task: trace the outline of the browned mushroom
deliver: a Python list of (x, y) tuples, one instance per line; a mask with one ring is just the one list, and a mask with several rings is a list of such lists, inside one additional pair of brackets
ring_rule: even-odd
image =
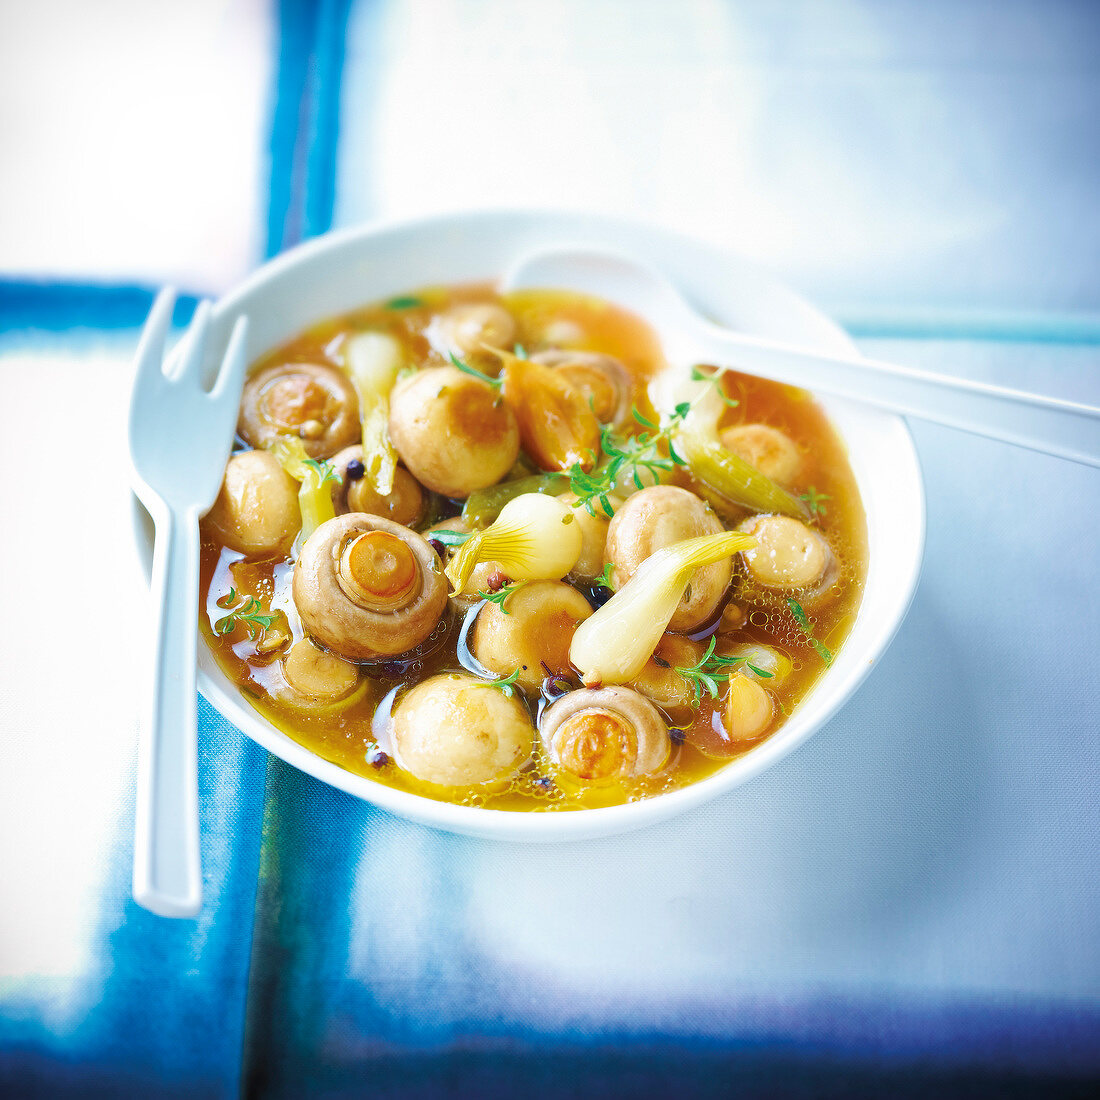
[(258, 448), (267, 447), (278, 435), (292, 435), (300, 438), (309, 458), (325, 459), (357, 440), (361, 432), (358, 398), (350, 379), (336, 367), (312, 363), (285, 363), (265, 367), (250, 377), (244, 386), (237, 432), (251, 445)]
[(402, 461), (417, 480), (427, 487), (446, 496), (464, 498), (473, 490), (495, 484), (511, 469), (519, 453), (520, 439), (514, 415), (489, 384), (450, 366), (424, 369), (399, 380), (391, 395), (389, 435)]
[(406, 469), (399, 467), (394, 471), (393, 490), (384, 497), (375, 491), (370, 479), (363, 470), (363, 449), (361, 443), (342, 449), (331, 461), (339, 482), (332, 485), (333, 504), (337, 515), (352, 512), (360, 512), (378, 515), (408, 527), (416, 522), (424, 511), (424, 495), (419, 484)]
[[(616, 590), (621, 589), (645, 559), (663, 547), (694, 537), (715, 534), (724, 530), (722, 523), (699, 497), (687, 490), (671, 486), (655, 486), (640, 491), (629, 497), (610, 522), (605, 553), (613, 567), (611, 579)], [(677, 609), (668, 625), (669, 630), (683, 632), (693, 630), (708, 621), (716, 612), (728, 588), (732, 575), (732, 559), (724, 559), (699, 569), (693, 576)]]
[(670, 754), (671, 744), (666, 723), (653, 703), (631, 688), (617, 687), (574, 690), (552, 704), (542, 715), (539, 731), (545, 752), (556, 767), (570, 777), (587, 781), (622, 779), (657, 772), (663, 767)]
[(600, 353), (554, 348), (539, 352), (532, 356), (532, 360), (555, 369), (571, 386), (582, 394), (599, 421), (621, 428), (632, 422), (633, 388), (629, 373), (618, 359)]
[(695, 699), (691, 682), (679, 672), (679, 668), (690, 668), (698, 663), (705, 649), (700, 643), (679, 635), (666, 634), (660, 640), (654, 652), (634, 681), (634, 687), (654, 702), (667, 709), (689, 708)]
[(303, 546), (293, 575), (293, 599), (306, 631), (328, 649), (354, 660), (380, 659), (407, 652), (429, 637), (439, 621), (447, 604), (447, 587), (436, 553), (420, 535), (384, 518), (353, 512), (322, 523)]
[(298, 500), (298, 484), (271, 453), (253, 450), (235, 454), (229, 460), (219, 494), (204, 521), (228, 547), (251, 556), (271, 556), (284, 553), (288, 550), (301, 524)]

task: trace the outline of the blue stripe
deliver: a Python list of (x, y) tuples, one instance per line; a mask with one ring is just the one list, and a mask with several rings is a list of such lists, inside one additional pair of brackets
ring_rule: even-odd
[[(156, 291), (148, 287), (137, 285), (111, 285), (92, 283), (22, 280), (0, 278), (0, 331), (19, 329), (58, 331), (83, 327), (112, 330), (141, 327), (148, 312)], [(200, 298), (188, 292), (178, 296), (174, 313), (174, 324), (183, 325), (188, 322)]]
[(266, 254), (272, 256), (307, 237), (324, 232), (330, 227), (334, 204), (340, 100), (344, 54), (344, 43), (350, 0), (281, 0), (279, 7), (279, 52), (271, 135), (271, 167)]

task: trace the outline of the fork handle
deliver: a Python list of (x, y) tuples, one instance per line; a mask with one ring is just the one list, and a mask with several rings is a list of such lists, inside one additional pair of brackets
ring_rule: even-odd
[(152, 693), (139, 730), (133, 888), (133, 896), (140, 905), (164, 917), (192, 917), (198, 914), (202, 897), (197, 790), (196, 617), (198, 602), (198, 516), (197, 511), (175, 512), (159, 501), (152, 504), (155, 532), (150, 599), (154, 626)]

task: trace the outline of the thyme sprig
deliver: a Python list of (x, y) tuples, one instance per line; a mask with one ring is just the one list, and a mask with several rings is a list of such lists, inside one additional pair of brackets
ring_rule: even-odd
[(499, 391), (503, 383), (503, 379), (485, 373), (460, 359), (453, 352), (449, 356), (450, 361), (457, 369), (482, 381), (491, 386), (495, 391)]
[(661, 474), (688, 463), (674, 450), (673, 437), (677, 426), (690, 411), (690, 403), (684, 402), (676, 406), (663, 426), (647, 418), (635, 406), (632, 410), (633, 417), (645, 430), (633, 435), (621, 435), (609, 425), (601, 426), (601, 449), (607, 460), (591, 472), (586, 472), (578, 463), (569, 468), (571, 490), (578, 500), (573, 507), (584, 507), (595, 517), (597, 512), (593, 502), (597, 502), (605, 515), (610, 518), (614, 513), (609, 497), (621, 475), (631, 478), (638, 489), (646, 487), (641, 474), (646, 472), (654, 480), (659, 480)]
[(691, 369), (691, 380), (712, 384), (725, 406), (729, 408), (738, 407), (739, 401), (727, 395), (723, 386), (721, 372), (707, 373), (695, 365)]
[(491, 681), (486, 681), (486, 686), (499, 689), (509, 698), (513, 697), (515, 692), (516, 682), (521, 670), (517, 667), (513, 673), (506, 677), (502, 677)]
[(611, 591), (615, 591), (611, 582), (611, 574), (613, 566), (612, 562), (607, 562), (602, 573), (594, 582), (598, 586)]
[(833, 660), (833, 653), (822, 643), (814, 637), (813, 628), (804, 610), (797, 600), (792, 597), (787, 597), (786, 602), (797, 624), (826, 666), (830, 666)]
[(823, 502), (830, 500), (831, 498), (830, 494), (818, 492), (815, 487), (810, 485), (806, 493), (800, 495), (799, 499), (806, 503), (812, 517), (827, 515), (827, 507)]
[(314, 472), (317, 477), (317, 488), (329, 482), (339, 483), (341, 479), (335, 469), (330, 463), (310, 458), (303, 459), (303, 464)]
[[(255, 596), (244, 597), (245, 602), (214, 623), (214, 631), (216, 635), (223, 636), (230, 634), (239, 625), (244, 626), (250, 639), (256, 641), (277, 619), (276, 614), (261, 614), (262, 604)], [(224, 598), (229, 606), (243, 598), (232, 586)]]
[(503, 614), (507, 615), (512, 613), (505, 607), (505, 602), (510, 595), (528, 582), (519, 581), (506, 584), (496, 591), (479, 591), (478, 594), (481, 598), (498, 606)]
[(743, 664), (758, 677), (770, 679), (773, 674), (752, 664), (744, 656), (734, 656), (728, 657), (715, 653), (716, 637), (712, 636), (702, 657), (695, 665), (687, 667), (676, 667), (675, 671), (691, 684), (693, 695), (693, 706), (699, 707), (704, 690), (711, 698), (717, 698), (720, 685), (726, 683), (739, 665)]

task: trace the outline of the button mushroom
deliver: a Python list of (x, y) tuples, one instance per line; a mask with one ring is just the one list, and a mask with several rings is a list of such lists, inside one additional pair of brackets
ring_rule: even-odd
[(337, 514), (359, 512), (382, 516), (404, 526), (412, 526), (424, 511), (424, 495), (420, 486), (408, 471), (400, 467), (394, 470), (392, 491), (383, 497), (374, 488), (364, 469), (362, 445), (357, 444), (344, 449), (332, 458), (331, 463), (339, 481), (332, 486), (333, 505)]
[(491, 302), (471, 302), (453, 305), (434, 318), (428, 329), (428, 338), (434, 348), (443, 356), (475, 357), (484, 351), (485, 347), (510, 349), (514, 344), (517, 330), (514, 318), (502, 305)]
[(630, 376), (621, 362), (613, 357), (598, 353), (554, 348), (539, 352), (531, 357), (533, 361), (551, 367), (573, 387), (581, 393), (599, 421), (620, 428), (632, 423), (633, 388)]
[(298, 483), (287, 474), (277, 459), (269, 452), (252, 450), (233, 455), (229, 460), (217, 499), (205, 518), (205, 522), (225, 545), (249, 556), (266, 557), (281, 555), (287, 552), (301, 523), (298, 501)]
[(798, 520), (783, 515), (756, 515), (741, 523), (737, 529), (755, 537), (757, 545), (742, 552), (742, 558), (750, 576), (765, 587), (780, 589), (806, 589), (818, 587), (832, 565), (832, 554), (828, 544), (818, 532)]
[(658, 772), (670, 755), (671, 744), (666, 723), (654, 704), (633, 689), (615, 686), (598, 689), (581, 689), (569, 693), (552, 704), (543, 714), (539, 731), (544, 750), (557, 768), (568, 776), (587, 781), (622, 779)]
[(463, 498), (476, 489), (495, 484), (509, 472), (519, 453), (519, 433), (514, 415), (489, 384), (452, 367), (427, 368), (399, 380), (391, 395), (389, 434), (402, 461), (420, 483), (446, 496)]
[(802, 464), (802, 455), (793, 440), (781, 430), (762, 423), (746, 423), (723, 429), (720, 434), (721, 443), (728, 450), (738, 455), (767, 477), (783, 486), (790, 487), (797, 480)]
[[(663, 547), (695, 537), (720, 533), (724, 529), (721, 522), (701, 499), (689, 491), (671, 486), (656, 486), (639, 491), (631, 496), (616, 513), (609, 526), (605, 554), (612, 567), (612, 582), (617, 591), (623, 587), (644, 560)], [(699, 627), (715, 614), (729, 585), (732, 575), (732, 561), (723, 559), (696, 571), (667, 627), (673, 631), (686, 632)]]
[(531, 720), (522, 703), (469, 674), (447, 673), (429, 678), (401, 696), (393, 712), (391, 741), (394, 758), (398, 766), (424, 782), (447, 787), (474, 787), (506, 782), (531, 757), (534, 731)]
[(325, 459), (357, 440), (361, 432), (358, 398), (350, 379), (336, 367), (312, 363), (285, 363), (265, 367), (250, 377), (244, 386), (237, 432), (252, 446), (260, 448), (268, 445), (281, 435), (291, 435), (300, 438), (310, 459)]
[(354, 660), (373, 660), (405, 653), (431, 636), (447, 605), (447, 588), (437, 556), (425, 540), (415, 532), (380, 517), (353, 512), (323, 523), (303, 545), (293, 577), (293, 598), (306, 631), (328, 649)]
[(588, 601), (576, 589), (559, 581), (531, 581), (506, 596), (503, 606), (487, 602), (477, 615), (471, 641), (471, 653), (482, 665), (500, 677), (518, 670), (516, 682), (532, 689), (537, 688), (546, 674), (543, 664), (552, 671), (568, 669), (570, 644), (577, 625), (593, 613)]

